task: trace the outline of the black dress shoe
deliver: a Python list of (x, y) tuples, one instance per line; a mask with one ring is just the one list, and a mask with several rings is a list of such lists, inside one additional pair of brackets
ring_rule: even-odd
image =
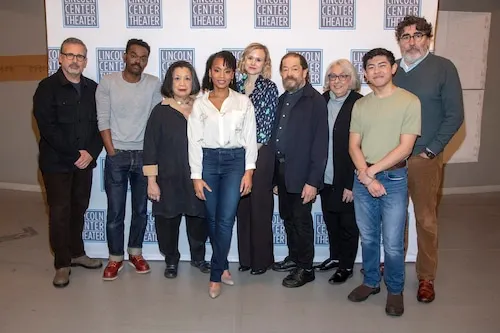
[(314, 269), (321, 271), (326, 271), (339, 267), (339, 261), (334, 259), (328, 258), (320, 264), (318, 265), (313, 266)]
[(165, 278), (172, 279), (177, 277), (178, 267), (177, 265), (167, 265), (165, 270), (164, 273)]
[(345, 269), (339, 268), (332, 276), (328, 281), (331, 284), (340, 284), (346, 282), (346, 280), (352, 277), (353, 275), (353, 270), (351, 269)]
[(283, 287), (291, 288), (295, 288), (300, 287), (304, 285), (309, 282), (313, 281), (315, 278), (315, 274), (313, 269), (312, 269), (295, 268), (295, 269), (291, 271), (287, 277), (286, 276), (282, 283)]
[(238, 271), (243, 272), (247, 271), (251, 269), (251, 267), (249, 266), (240, 265), (238, 269)]
[(191, 265), (194, 267), (198, 268), (202, 273), (209, 273), (211, 269), (211, 263), (204, 260), (199, 260), (201, 261), (191, 261)]
[(283, 261), (277, 262), (274, 265), (273, 263), (272, 269), (275, 271), (282, 272), (291, 271), (296, 268), (297, 268), (297, 266), (296, 262), (295, 262), (288, 257), (286, 257)]
[(268, 270), (265, 268), (261, 268), (263, 269), (251, 269), (250, 274), (253, 275), (259, 275), (263, 274)]

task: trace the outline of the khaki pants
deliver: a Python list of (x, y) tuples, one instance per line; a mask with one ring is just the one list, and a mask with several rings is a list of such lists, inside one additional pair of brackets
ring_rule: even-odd
[[(416, 224), (418, 253), (416, 263), (417, 276), (419, 280), (434, 280), (436, 275), (438, 256), (438, 230), (437, 215), (438, 193), (441, 185), (443, 164), (443, 158), (441, 153), (433, 159), (427, 159), (417, 156), (413, 156), (409, 158), (408, 167), (408, 178), (409, 194), (414, 205)], [(407, 245), (407, 233), (406, 231), (405, 242)]]

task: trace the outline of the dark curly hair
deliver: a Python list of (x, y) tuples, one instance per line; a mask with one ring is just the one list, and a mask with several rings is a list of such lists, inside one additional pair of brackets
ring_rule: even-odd
[(420, 31), (425, 35), (430, 38), (432, 37), (432, 24), (426, 21), (426, 19), (422, 17), (412, 16), (414, 15), (408, 15), (410, 16), (405, 16), (403, 20), (399, 22), (395, 32), (396, 38), (399, 41), (404, 32), (404, 28), (409, 26), (416, 25), (416, 30)]

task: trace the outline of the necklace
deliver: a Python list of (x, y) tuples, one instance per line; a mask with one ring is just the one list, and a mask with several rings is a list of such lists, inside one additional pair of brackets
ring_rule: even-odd
[(189, 98), (186, 100), (188, 101), (176, 100), (175, 97), (171, 98), (179, 105), (185, 105), (190, 104), (191, 99)]

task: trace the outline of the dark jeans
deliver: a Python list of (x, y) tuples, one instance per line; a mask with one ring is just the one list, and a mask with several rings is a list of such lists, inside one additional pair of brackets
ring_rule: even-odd
[[(177, 265), (180, 258), (180, 254), (178, 250), (179, 232), (179, 227), (181, 222), (182, 214), (172, 218), (167, 218), (156, 214), (155, 219), (155, 225), (158, 241), (159, 248), (165, 257), (165, 261), (167, 265)], [(201, 261), (205, 259), (205, 243), (207, 239), (207, 234), (208, 230), (205, 218), (190, 216), (185, 216), (187, 236), (190, 248), (191, 257), (191, 261)]]
[(356, 222), (354, 211), (337, 211), (335, 208), (335, 201), (333, 197), (333, 189), (332, 185), (325, 184), (324, 189), (320, 192), (323, 217), (328, 232), (330, 255), (331, 259), (339, 260), (339, 268), (346, 269), (352, 269), (356, 258), (358, 246), (359, 232)]
[(311, 213), (312, 207), (312, 202), (304, 204), (300, 193), (289, 193), (286, 188), (284, 175), (285, 163), (278, 163), (277, 170), (277, 181), (278, 187), (279, 209), (280, 215), (284, 222), (285, 231), (287, 235), (287, 241), (289, 252), (289, 258), (298, 264), (298, 266), (305, 269), (312, 269), (314, 254), (314, 236), (313, 221)]
[(212, 256), (211, 265), (210, 281), (215, 282), (220, 282), (223, 271), (228, 269), (228, 264), (227, 257), (229, 252), (236, 212), (240, 198), (240, 186), (242, 177), (245, 171), (245, 151), (243, 148), (231, 149), (209, 149), (203, 148), (203, 179), (211, 189), (211, 192), (205, 190), (207, 220), (209, 228), (209, 234), (213, 252)]
[(64, 173), (47, 173), (43, 174), (44, 181), (49, 209), (49, 238), (51, 247), (54, 254), (54, 265), (56, 269), (70, 266), (72, 258), (76, 258), (85, 255), (82, 233), (84, 224), (84, 215), (89, 203), (92, 181), (92, 169), (87, 169)]
[(138, 255), (142, 253), (142, 247), (147, 221), (147, 179), (143, 174), (142, 168), (143, 164), (142, 151), (116, 150), (116, 154), (112, 156), (108, 155), (106, 156), (104, 176), (108, 205), (106, 230), (110, 260), (119, 261), (123, 260), (124, 250), (124, 223), (126, 199), (129, 180), (130, 180), (131, 190), (132, 213), (128, 245), (128, 253), (132, 255)]
[(252, 193), (241, 198), (238, 208), (237, 215), (238, 248), (240, 265), (252, 267), (254, 270), (267, 268), (274, 263), (272, 222), (274, 207), (274, 201), (272, 189), (273, 185), (274, 163), (275, 159), (274, 155), (274, 151), (271, 147), (264, 145), (259, 150), (256, 165), (256, 169), (253, 174)]

